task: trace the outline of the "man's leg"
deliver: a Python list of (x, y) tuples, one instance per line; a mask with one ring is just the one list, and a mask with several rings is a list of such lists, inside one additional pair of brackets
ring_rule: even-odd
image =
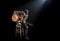
[(28, 33), (28, 25), (24, 25), (26, 26), (25, 31), (25, 39), (29, 40)]

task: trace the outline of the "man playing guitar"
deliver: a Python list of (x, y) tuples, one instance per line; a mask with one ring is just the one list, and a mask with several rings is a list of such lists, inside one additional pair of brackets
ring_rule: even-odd
[(25, 26), (25, 39), (28, 39), (29, 41), (28, 34), (28, 28), (29, 28), (27, 24), (31, 25), (32, 27), (32, 24), (27, 23), (28, 13), (29, 12), (26, 8), (25, 11), (14, 11), (13, 15), (12, 16), (12, 21), (16, 22), (17, 24), (21, 24), (20, 25), (15, 25), (19, 27), (21, 27), (19, 26), (23, 24), (20, 23), (23, 23)]

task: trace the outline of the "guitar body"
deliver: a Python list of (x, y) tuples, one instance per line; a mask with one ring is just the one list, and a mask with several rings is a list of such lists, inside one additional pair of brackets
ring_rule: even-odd
[(18, 16), (16, 14), (12, 16), (12, 21), (15, 22), (18, 20)]

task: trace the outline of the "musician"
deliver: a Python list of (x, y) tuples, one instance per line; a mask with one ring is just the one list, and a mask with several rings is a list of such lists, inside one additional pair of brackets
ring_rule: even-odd
[(29, 28), (27, 23), (28, 15), (29, 12), (26, 8), (25, 10), (24, 13), (25, 11), (24, 18), (23, 23), (24, 23), (26, 28), (25, 29), (25, 38), (28, 39), (29, 39), (28, 34), (28, 28)]
[(28, 33), (28, 28), (29, 28), (27, 24), (27, 20), (29, 11), (26, 9), (24, 10), (26, 11), (15, 11), (13, 15), (14, 16), (15, 14), (15, 17), (12, 17), (12, 20), (14, 20), (14, 22), (19, 23), (23, 23), (25, 26), (25, 39), (29, 40)]
[[(21, 33), (22, 28), (20, 31), (20, 28), (22, 25), (24, 14), (24, 12), (22, 11), (14, 11), (12, 17), (12, 21), (15, 22), (16, 22), (16, 29), (15, 36), (18, 34), (16, 33)], [(20, 34), (20, 38), (22, 35)]]

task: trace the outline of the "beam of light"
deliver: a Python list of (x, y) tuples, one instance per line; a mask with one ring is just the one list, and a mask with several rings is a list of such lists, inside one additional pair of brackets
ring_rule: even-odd
[(26, 4), (21, 7), (16, 8), (16, 9), (20, 9), (19, 10), (27, 8), (29, 11), (30, 18), (29, 18), (31, 23), (32, 19), (34, 21), (36, 17), (38, 14), (39, 10), (41, 10), (44, 5), (47, 1), (48, 0), (34, 0), (36, 1), (32, 1)]

